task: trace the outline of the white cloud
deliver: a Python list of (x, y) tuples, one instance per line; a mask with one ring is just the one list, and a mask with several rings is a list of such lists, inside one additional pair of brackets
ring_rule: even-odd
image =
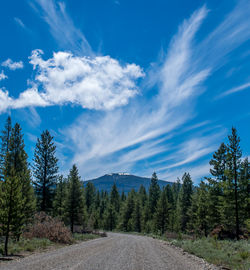
[(3, 70), (2, 70), (0, 74), (0, 81), (8, 78), (7, 74), (6, 76), (5, 74)]
[(83, 55), (93, 55), (93, 52), (87, 40), (80, 30), (76, 28), (72, 20), (68, 14), (67, 15), (65, 4), (62, 2), (57, 2), (53, 0), (34, 0), (29, 3), (36, 3), (33, 6), (37, 12), (45, 21), (49, 25), (51, 34), (57, 41), (60, 47), (64, 49), (72, 51), (75, 53)]
[[(250, 38), (250, 34), (247, 17), (249, 17), (249, 2), (241, 2), (236, 7), (215, 30), (199, 43), (195, 39), (195, 35), (208, 12), (205, 6), (193, 13), (193, 15), (180, 26), (177, 33), (173, 38), (164, 57), (161, 62), (154, 65), (150, 73), (150, 77), (146, 77), (145, 85), (156, 86), (158, 91), (150, 100), (143, 96), (139, 96), (135, 99), (127, 107), (103, 114), (94, 115), (90, 113), (85, 113), (66, 129), (61, 132), (66, 146), (70, 142), (73, 159), (69, 162), (77, 164), (82, 175), (89, 178), (113, 171), (129, 171), (138, 172), (142, 175), (149, 175), (155, 170), (160, 169), (160, 163), (156, 166), (154, 162), (160, 159), (169, 159), (165, 167), (168, 167), (167, 173), (162, 172), (158, 176), (166, 178), (179, 175), (188, 169), (195, 179), (209, 172), (208, 163), (195, 166), (194, 162), (204, 158), (216, 148), (218, 141), (222, 140), (224, 131), (221, 127), (213, 126), (209, 137), (203, 133), (199, 133), (199, 141), (184, 139), (180, 146), (172, 145), (172, 140), (170, 135), (168, 146), (164, 147), (161, 143), (150, 143), (153, 141), (157, 142), (162, 136), (178, 133), (184, 136), (188, 129), (182, 125), (195, 116), (194, 110), (196, 98), (205, 90), (204, 85), (205, 80), (219, 67), (225, 63), (225, 56), (244, 42)], [(183, 152), (178, 147), (184, 146)], [(151, 155), (155, 156), (152, 161)]]
[(134, 64), (127, 64), (122, 66), (118, 61), (108, 56), (102, 56), (93, 58), (73, 56), (71, 53), (62, 52), (54, 53), (52, 58), (44, 61), (41, 56), (42, 50), (34, 50), (30, 58), (30, 62), (35, 70), (37, 71), (33, 87), (21, 93), (17, 99), (11, 98), (7, 92), (2, 91), (2, 95), (9, 100), (0, 111), (5, 111), (7, 107), (12, 108), (22, 108), (30, 106), (40, 106), (42, 107), (54, 105), (77, 104), (87, 109), (104, 110), (109, 110), (127, 104), (129, 99), (136, 95), (138, 91), (136, 84), (137, 79), (144, 76), (142, 69), (138, 66)]
[(2, 62), (2, 66), (9, 68), (11, 70), (22, 69), (23, 67), (23, 63), (22, 61), (16, 62), (14, 62), (10, 59), (5, 60), (7, 61)]
[[(85, 114), (67, 129), (63, 131), (64, 138), (70, 140), (74, 156), (72, 162), (78, 164), (81, 172), (88, 178), (98, 175), (99, 167), (100, 172), (117, 169), (124, 171), (129, 171), (138, 162), (149, 158), (153, 155), (166, 154), (168, 148), (160, 143), (155, 143), (164, 135), (171, 133), (189, 119), (192, 115), (192, 106), (190, 106), (190, 101), (201, 92), (201, 85), (209, 74), (209, 70), (204, 69), (199, 69), (192, 60), (193, 49), (191, 45), (195, 34), (198, 29), (201, 22), (206, 17), (207, 9), (204, 7), (193, 14), (189, 20), (185, 21), (172, 41), (163, 64), (154, 74), (154, 79), (150, 78), (151, 81), (155, 81), (159, 87), (159, 91), (157, 95), (149, 100), (139, 97), (126, 107), (126, 109), (119, 109), (114, 112), (108, 112), (104, 115), (99, 115), (94, 118)], [(185, 101), (189, 101), (189, 106), (185, 106)]]

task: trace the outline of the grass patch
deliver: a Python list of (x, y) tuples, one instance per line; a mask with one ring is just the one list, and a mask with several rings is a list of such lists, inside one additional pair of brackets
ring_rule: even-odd
[[(9, 255), (17, 255), (23, 252), (32, 252), (36, 250), (43, 250), (54, 244), (50, 240), (46, 239), (40, 239), (36, 238), (30, 239), (21, 238), (19, 242), (11, 240), (10, 239), (8, 251)], [(4, 254), (4, 243), (0, 243), (0, 256)]]
[(96, 239), (101, 237), (101, 236), (94, 234), (86, 234), (74, 233), (73, 235), (73, 239), (76, 241), (86, 241)]
[(250, 241), (244, 240), (239, 241), (221, 240), (216, 240), (212, 238), (201, 238), (203, 239), (189, 240), (172, 240), (171, 243), (177, 246), (182, 248), (186, 251), (199, 257), (203, 258), (207, 261), (214, 264), (227, 267), (234, 270), (246, 270), (250, 269)]

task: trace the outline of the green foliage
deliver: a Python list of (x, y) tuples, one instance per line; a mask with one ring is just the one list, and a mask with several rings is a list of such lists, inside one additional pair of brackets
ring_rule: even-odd
[(8, 176), (5, 176), (5, 181), (1, 185), (1, 196), (2, 194), (0, 209), (0, 217), (1, 231), (5, 238), (5, 249), (4, 251), (5, 255), (8, 255), (8, 244), (10, 233), (11, 233), (17, 236), (21, 234), (23, 228), (23, 224), (18, 221), (23, 220), (24, 216), (22, 210), (24, 202), (22, 196), (21, 190), (20, 179), (16, 176), (13, 167)]
[(177, 221), (180, 222), (180, 227), (182, 231), (186, 231), (188, 222), (189, 222), (190, 217), (189, 219), (188, 211), (191, 206), (193, 189), (193, 183), (192, 181), (189, 173), (184, 173), (184, 174), (182, 178), (182, 183), (183, 181), (181, 188), (178, 198), (178, 214)]
[(77, 224), (83, 224), (83, 216), (84, 208), (83, 193), (80, 181), (80, 177), (76, 165), (73, 165), (73, 166), (68, 177), (68, 181), (67, 185), (68, 185), (66, 194), (65, 207), (64, 211), (66, 219), (70, 225), (71, 231), (72, 233), (74, 230), (74, 225)]
[(35, 179), (34, 183), (38, 204), (38, 208), (40, 211), (51, 212), (52, 208), (52, 202), (54, 195), (54, 191), (56, 183), (57, 177), (58, 168), (57, 164), (58, 160), (55, 155), (56, 150), (56, 146), (54, 145), (53, 138), (50, 134), (48, 130), (45, 130), (37, 140), (34, 156), (33, 173)]
[(158, 184), (158, 178), (155, 172), (152, 175), (151, 179), (151, 183), (149, 189), (149, 205), (151, 216), (152, 216), (155, 211), (159, 197), (160, 197), (160, 188)]
[(155, 229), (156, 232), (160, 232), (161, 234), (165, 234), (164, 233), (167, 229), (169, 221), (169, 209), (170, 211), (169, 204), (167, 198), (167, 193), (165, 188), (161, 193), (160, 197), (157, 203), (156, 211), (154, 215), (154, 219)]
[(66, 179), (64, 179), (62, 175), (58, 177), (58, 181), (56, 186), (55, 195), (53, 202), (53, 215), (58, 217), (62, 219), (64, 216), (65, 199), (66, 195), (67, 183)]

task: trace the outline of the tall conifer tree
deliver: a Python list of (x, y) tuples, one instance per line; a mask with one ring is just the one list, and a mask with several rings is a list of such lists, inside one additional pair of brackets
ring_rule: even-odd
[(9, 116), (6, 121), (6, 123), (3, 131), (0, 137), (0, 181), (2, 181), (4, 180), (5, 162), (6, 156), (9, 150), (9, 146), (11, 133), (12, 128), (11, 121), (11, 117)]
[(71, 231), (72, 233), (74, 230), (74, 225), (77, 224), (82, 224), (83, 222), (83, 214), (84, 209), (83, 196), (80, 179), (76, 165), (73, 165), (72, 169), (70, 171), (68, 178), (68, 187), (66, 195), (65, 208), (65, 213), (66, 217), (68, 220), (70, 225)]
[(35, 179), (34, 181), (36, 194), (37, 194), (39, 210), (49, 212), (52, 210), (52, 201), (54, 194), (56, 184), (58, 168), (57, 164), (58, 160), (55, 155), (56, 151), (56, 147), (53, 141), (53, 136), (51, 136), (48, 130), (45, 130), (37, 140), (34, 157), (34, 168), (33, 172)]
[(228, 136), (229, 141), (228, 146), (227, 165), (228, 163), (228, 178), (233, 181), (234, 191), (234, 201), (235, 219), (236, 237), (238, 241), (239, 239), (239, 215), (238, 194), (238, 184), (240, 173), (240, 169), (242, 152), (240, 146), (240, 139), (235, 128), (233, 126), (231, 135)]

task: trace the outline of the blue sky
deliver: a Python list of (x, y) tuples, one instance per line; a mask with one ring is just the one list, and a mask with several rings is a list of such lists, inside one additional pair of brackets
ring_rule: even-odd
[(246, 0), (238, 1), (170, 1), (106, 0), (78, 1), (34, 0), (26, 1), (11, 0), (3, 2), (0, 11), (1, 36), (0, 51), (0, 122), (2, 127), (8, 115), (21, 124), (25, 137), (26, 150), (32, 160), (36, 139), (44, 129), (49, 129), (54, 136), (57, 147), (57, 155), (60, 160), (60, 171), (66, 175), (73, 163), (76, 163), (83, 179), (88, 179), (112, 172), (128, 172), (143, 176), (150, 176), (154, 170), (161, 179), (174, 181), (185, 172), (189, 172), (196, 183), (209, 172), (209, 164), (212, 154), (227, 137), (233, 125), (238, 129), (244, 156), (250, 156), (249, 141), (250, 111), (249, 107), (250, 93), (250, 2)]

